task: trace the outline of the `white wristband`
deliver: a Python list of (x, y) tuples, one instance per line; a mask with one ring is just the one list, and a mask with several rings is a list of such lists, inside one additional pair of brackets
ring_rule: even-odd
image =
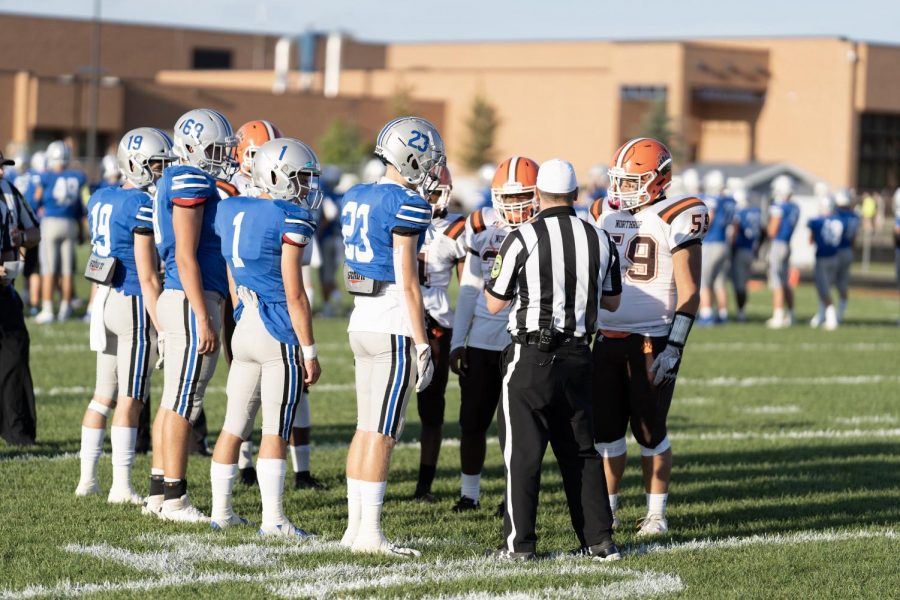
[(312, 360), (317, 358), (317, 346), (318, 345), (314, 344), (310, 346), (301, 346), (301, 350), (303, 355), (303, 360)]

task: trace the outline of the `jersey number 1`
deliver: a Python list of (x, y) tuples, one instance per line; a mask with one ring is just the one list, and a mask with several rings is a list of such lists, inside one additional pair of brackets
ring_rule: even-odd
[(244, 268), (244, 263), (239, 254), (239, 241), (242, 222), (245, 214), (244, 210), (235, 215), (233, 222), (234, 230), (232, 245), (232, 261), (235, 268)]

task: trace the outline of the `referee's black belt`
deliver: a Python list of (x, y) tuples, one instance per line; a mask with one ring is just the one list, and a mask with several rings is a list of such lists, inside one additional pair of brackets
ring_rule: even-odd
[[(591, 335), (576, 336), (570, 333), (553, 331), (550, 336), (550, 346), (553, 348), (564, 346), (589, 345), (591, 340)], [(541, 336), (540, 332), (528, 332), (528, 333), (512, 336), (512, 341), (523, 345), (538, 346), (541, 344)]]

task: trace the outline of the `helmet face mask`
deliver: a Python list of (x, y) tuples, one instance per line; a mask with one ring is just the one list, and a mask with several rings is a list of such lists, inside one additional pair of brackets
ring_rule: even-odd
[(539, 168), (536, 162), (528, 158), (519, 156), (513, 156), (501, 162), (495, 170), (491, 185), (491, 195), (492, 205), (497, 216), (506, 227), (516, 228), (532, 220), (538, 212), (537, 187), (537, 177)]
[(445, 167), (440, 171), (440, 178), (437, 186), (425, 197), (432, 206), (432, 211), (434, 215), (446, 214), (447, 209), (450, 201), (452, 190), (452, 181), (449, 169)]
[(309, 146), (298, 140), (291, 138), (278, 138), (265, 143), (256, 150), (252, 167), (252, 182), (255, 187), (265, 193), (271, 198), (293, 202), (313, 211), (318, 209), (325, 195), (319, 187), (319, 179), (321, 168), (314, 152)]
[(648, 191), (648, 187), (656, 178), (656, 173), (631, 174), (620, 168), (611, 168), (609, 172), (610, 184), (608, 194), (611, 205), (621, 210), (631, 210), (650, 203), (653, 199)]

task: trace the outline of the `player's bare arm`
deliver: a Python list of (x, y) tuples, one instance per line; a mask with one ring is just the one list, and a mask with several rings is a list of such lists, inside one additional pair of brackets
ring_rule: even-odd
[(187, 208), (175, 205), (173, 209), (173, 226), (175, 237), (178, 241), (175, 252), (176, 263), (185, 294), (197, 319), (199, 343), (197, 351), (201, 354), (210, 354), (216, 350), (218, 343), (217, 332), (213, 329), (211, 316), (206, 309), (204, 294), (200, 270), (196, 255), (200, 237), (204, 208), (200, 206)]
[(147, 309), (154, 327), (158, 332), (162, 330), (157, 317), (157, 304), (161, 289), (161, 284), (156, 266), (157, 260), (156, 249), (152, 235), (144, 235), (136, 234), (134, 238), (134, 253), (141, 290)]
[[(301, 272), (304, 248), (290, 244), (282, 244), (282, 251), (281, 268), (288, 310), (293, 328), (303, 349), (315, 347), (310, 304), (303, 283)], [(304, 351), (304, 365), (305, 383), (312, 385), (320, 378), (321, 369), (317, 356), (308, 356), (311, 352)]]

